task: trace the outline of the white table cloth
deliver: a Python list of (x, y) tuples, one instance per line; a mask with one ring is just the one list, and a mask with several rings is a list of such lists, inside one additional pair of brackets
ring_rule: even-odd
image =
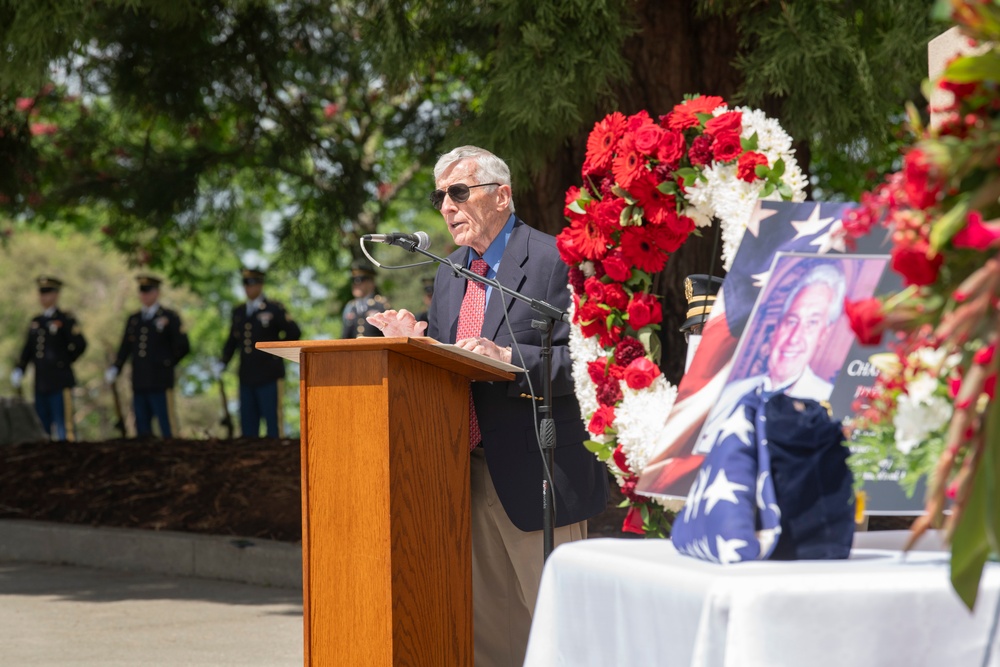
[(545, 565), (524, 667), (643, 667), (647, 666), (722, 667), (846, 667), (870, 666), (1000, 667), (1000, 649), (994, 636), (988, 661), (983, 663), (1000, 597), (1000, 566), (991, 562), (985, 570), (975, 613), (969, 613), (950, 586), (948, 553), (925, 550), (904, 555), (889, 549), (855, 549), (849, 561), (758, 562), (721, 566), (679, 555), (667, 540), (594, 539), (559, 546)]

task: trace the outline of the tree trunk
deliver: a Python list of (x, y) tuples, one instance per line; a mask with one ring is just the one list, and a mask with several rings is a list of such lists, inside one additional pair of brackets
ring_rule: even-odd
[[(646, 109), (654, 119), (666, 113), (687, 94), (720, 95), (728, 100), (740, 87), (743, 79), (732, 63), (737, 52), (738, 38), (735, 21), (724, 18), (696, 18), (693, 3), (661, 2), (657, 0), (639, 0), (634, 7), (640, 31), (625, 43), (624, 52), (631, 64), (631, 80), (618, 86), (616, 108), (627, 115)], [(661, 332), (663, 351), (661, 366), (668, 380), (677, 384), (683, 372), (686, 344), (678, 328), (685, 318), (686, 306), (683, 289), (684, 276), (694, 273), (708, 273), (712, 265), (714, 230), (705, 228), (703, 238), (692, 236), (679, 251), (670, 258), (663, 272), (656, 277), (653, 290), (664, 297), (664, 319)], [(572, 185), (580, 185), (580, 170), (585, 154), (586, 140), (593, 123), (604, 115), (599, 110), (586, 128), (534, 174), (529, 187), (519, 187), (516, 193), (519, 216), (546, 232), (556, 235), (565, 225), (563, 213), (565, 191)], [(715, 249), (714, 274), (722, 275), (720, 249)]]

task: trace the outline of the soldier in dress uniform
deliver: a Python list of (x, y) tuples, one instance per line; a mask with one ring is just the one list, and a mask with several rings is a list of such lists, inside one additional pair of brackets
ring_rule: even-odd
[(133, 400), (133, 407), (138, 438), (152, 436), (152, 421), (155, 416), (162, 437), (171, 438), (178, 428), (174, 398), (175, 370), (180, 360), (190, 352), (190, 345), (178, 313), (159, 304), (161, 279), (151, 275), (141, 275), (137, 278), (141, 310), (128, 316), (115, 362), (105, 373), (105, 381), (113, 385), (127, 360), (131, 357)]
[(367, 322), (366, 316), (373, 314), (383, 312), (389, 308), (388, 300), (378, 293), (375, 282), (375, 268), (363, 260), (355, 260), (351, 266), (351, 291), (354, 298), (345, 305), (342, 314), (342, 339), (348, 339), (377, 336), (382, 336), (381, 330)]
[(285, 371), (283, 359), (256, 349), (255, 344), (262, 341), (299, 340), (301, 335), (299, 327), (280, 302), (266, 299), (263, 289), (266, 272), (255, 268), (243, 268), (242, 275), (247, 301), (235, 307), (232, 312), (231, 329), (220, 358), (213, 369), (219, 376), (236, 352), (240, 351), (240, 418), (243, 437), (259, 437), (261, 418), (266, 422), (266, 437), (277, 438), (281, 432), (280, 407)]
[(76, 384), (71, 365), (85, 352), (87, 343), (74, 316), (70, 312), (61, 310), (57, 307), (62, 281), (50, 276), (43, 276), (36, 279), (39, 291), (39, 299), (43, 312), (32, 320), (19, 361), (11, 375), (11, 384), (19, 389), (27, 366), (30, 362), (35, 367), (35, 408), (45, 431), (57, 440), (75, 440), (71, 389)]
[(685, 279), (684, 286), (688, 307), (685, 320), (679, 330), (685, 334), (685, 338), (688, 345), (685, 366), (685, 372), (690, 365), (700, 340), (703, 327), (708, 318), (715, 301), (723, 283), (723, 279), (705, 274), (692, 274)]
[(432, 276), (421, 278), (423, 289), (423, 301), (424, 307), (423, 311), (416, 316), (417, 321), (429, 322), (428, 315), (434, 289), (434, 277)]

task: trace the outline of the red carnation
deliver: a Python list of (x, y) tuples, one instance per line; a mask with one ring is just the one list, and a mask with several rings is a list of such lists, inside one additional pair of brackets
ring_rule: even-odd
[(856, 301), (844, 300), (844, 309), (848, 317), (852, 329), (862, 345), (876, 345), (880, 343), (885, 326), (885, 315), (880, 301), (874, 297)]
[(585, 279), (585, 276), (583, 272), (579, 267), (574, 265), (569, 267), (569, 283), (577, 295), (583, 292), (583, 288)]
[(618, 380), (609, 380), (597, 386), (596, 397), (600, 405), (607, 406), (613, 406), (622, 400), (623, 394)]
[(619, 283), (627, 281), (631, 276), (631, 265), (624, 259), (624, 254), (620, 248), (614, 248), (604, 259), (602, 263), (603, 268), (607, 275), (613, 280)]
[(756, 167), (760, 165), (767, 166), (768, 162), (767, 157), (763, 154), (752, 151), (749, 151), (740, 156), (738, 163), (737, 173), (738, 178), (746, 182), (751, 183), (759, 177), (756, 174)]
[(677, 105), (666, 118), (668, 128), (675, 130), (682, 130), (701, 124), (696, 115), (710, 113), (715, 109), (725, 104), (723, 98), (714, 96), (700, 96)]
[(696, 166), (702, 166), (708, 164), (712, 158), (712, 144), (714, 139), (711, 135), (703, 134), (694, 139), (689, 150), (688, 157), (691, 163)]
[(944, 259), (940, 253), (933, 253), (927, 241), (920, 240), (912, 244), (907, 245), (903, 244), (895, 246), (891, 253), (891, 268), (903, 276), (906, 285), (929, 285), (935, 282)]
[(655, 273), (662, 270), (667, 260), (667, 254), (659, 247), (658, 242), (664, 235), (658, 232), (663, 227), (653, 227), (645, 226), (641, 227), (629, 226), (623, 232), (621, 238), (621, 247), (625, 261), (632, 266), (648, 273)]
[(654, 295), (643, 293), (635, 293), (627, 309), (630, 326), (637, 331), (646, 326), (653, 324), (659, 324), (662, 320), (662, 307), (658, 298)]
[(739, 134), (735, 132), (727, 132), (721, 134), (715, 135), (715, 140), (712, 145), (712, 153), (715, 160), (722, 162), (729, 162), (738, 158), (742, 152), (742, 148)]
[(639, 178), (645, 170), (646, 160), (636, 147), (634, 141), (631, 137), (627, 136), (621, 140), (619, 147), (619, 153), (612, 162), (612, 170), (618, 184), (625, 189), (631, 187), (635, 180)]
[(621, 311), (626, 309), (628, 302), (628, 296), (623, 287), (618, 283), (606, 283), (604, 286), (604, 303), (611, 308)]
[(628, 387), (634, 390), (644, 389), (650, 386), (653, 382), (660, 374), (659, 368), (651, 361), (647, 357), (642, 357), (631, 362), (625, 371), (625, 381)]
[(588, 425), (588, 431), (596, 435), (603, 435), (606, 429), (612, 426), (615, 418), (614, 406), (602, 405), (594, 412)]
[(584, 261), (584, 256), (581, 250), (579, 242), (581, 239), (578, 226), (571, 226), (563, 229), (556, 237), (556, 245), (562, 261), (568, 265), (574, 265)]
[(631, 337), (625, 337), (616, 345), (614, 355), (615, 360), (620, 366), (627, 367), (631, 362), (640, 357), (645, 356), (646, 352), (642, 343), (636, 339)]
[(609, 239), (610, 235), (620, 227), (621, 214), (627, 204), (624, 199), (616, 196), (611, 196), (603, 199), (595, 205), (588, 207), (588, 212), (592, 218), (601, 228), (602, 234)]
[(600, 346), (605, 348), (612, 347), (620, 340), (623, 327), (618, 325), (614, 325), (598, 333), (598, 340)]
[(586, 155), (583, 170), (588, 173), (610, 168), (615, 149), (619, 139), (625, 127), (626, 120), (624, 115), (619, 112), (613, 112), (597, 123), (588, 137)]
[(705, 131), (718, 137), (725, 133), (735, 132), (738, 136), (742, 131), (742, 113), (738, 111), (729, 111), (714, 117), (708, 120), (705, 125)]

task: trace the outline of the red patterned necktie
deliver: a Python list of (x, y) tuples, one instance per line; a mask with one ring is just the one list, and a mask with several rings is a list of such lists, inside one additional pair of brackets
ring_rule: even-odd
[[(480, 336), (484, 318), (486, 299), (486, 285), (469, 279), (459, 314), (456, 335), (456, 340)], [(470, 450), (475, 448), (481, 442), (481, 433), (470, 389)], [(480, 276), (485, 276), (488, 268), (487, 263), (482, 259), (476, 259), (471, 263), (470, 270)]]

